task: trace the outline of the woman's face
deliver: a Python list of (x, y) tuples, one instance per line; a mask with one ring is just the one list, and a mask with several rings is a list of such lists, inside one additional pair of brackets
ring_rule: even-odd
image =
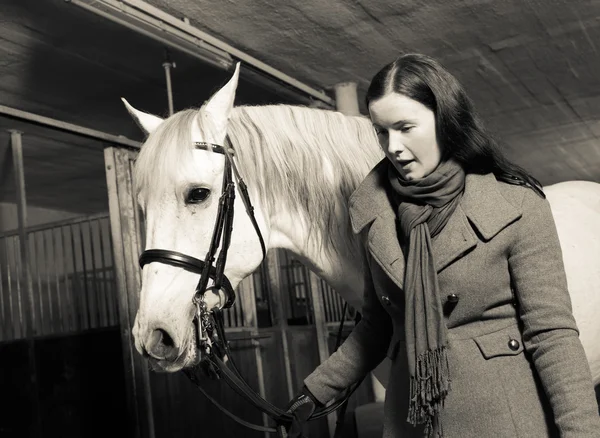
[(369, 107), (370, 117), (378, 135), (379, 142), (387, 157), (393, 164), (403, 179), (410, 181), (423, 178), (435, 170), (441, 160), (441, 150), (437, 141), (434, 112), (422, 104), (401, 94), (393, 92), (386, 94), (380, 98), (370, 102)]

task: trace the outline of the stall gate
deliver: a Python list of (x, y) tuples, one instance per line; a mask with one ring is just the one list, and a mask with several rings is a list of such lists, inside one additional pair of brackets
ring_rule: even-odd
[[(257, 392), (277, 406), (283, 407), (302, 385), (303, 378), (330, 354), (340, 318), (346, 319), (345, 334), (353, 327), (351, 312), (342, 316), (343, 301), (332, 289), (285, 251), (270, 251), (257, 272), (243, 281), (238, 288), (238, 300), (234, 309), (228, 311), (227, 330), (235, 360), (244, 376)], [(143, 245), (141, 218), (132, 193), (132, 168), (137, 152), (123, 148), (110, 147), (105, 149), (105, 158), (119, 311), (129, 410), (133, 419), (131, 437), (213, 436), (231, 437), (236, 436), (263, 437), (271, 435), (243, 428), (220, 412), (182, 375), (150, 372), (146, 362), (133, 346), (131, 331), (139, 301), (140, 277), (138, 258)], [(234, 413), (256, 424), (272, 425), (267, 419), (221, 382), (205, 379), (208, 392)], [(329, 437), (336, 418), (311, 423), (309, 437)], [(365, 382), (353, 397), (349, 410), (350, 424), (352, 407), (374, 400), (369, 382)], [(344, 437), (352, 437), (353, 427), (348, 426)]]
[(24, 246), (19, 231), (0, 233), (0, 395), (0, 436), (4, 438), (47, 438), (60, 435), (65, 438), (108, 436), (113, 433), (113, 427), (97, 418), (109, 416), (115, 421), (126, 421), (125, 389), (119, 337), (117, 296), (108, 215), (104, 214), (47, 224), (26, 229)]

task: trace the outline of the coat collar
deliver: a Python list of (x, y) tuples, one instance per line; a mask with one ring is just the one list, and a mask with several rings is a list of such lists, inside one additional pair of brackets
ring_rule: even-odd
[[(488, 241), (511, 223), (520, 218), (521, 212), (517, 206), (521, 203), (516, 199), (511, 203), (501, 192), (500, 185), (493, 174), (480, 175), (476, 174), (468, 174), (465, 183), (465, 191), (459, 205), (442, 232), (433, 240), (433, 247), (436, 263), (436, 269), (439, 271), (467, 252), (477, 244), (478, 240)], [(404, 270), (404, 257), (397, 238), (396, 215), (387, 190), (387, 158), (374, 167), (352, 195), (349, 202), (351, 223), (354, 233), (360, 233), (367, 225), (372, 224), (369, 230), (368, 243), (371, 254), (393, 279), (402, 287)]]

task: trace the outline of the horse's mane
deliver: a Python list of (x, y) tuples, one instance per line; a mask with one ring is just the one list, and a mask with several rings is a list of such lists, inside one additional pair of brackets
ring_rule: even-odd
[[(309, 231), (323, 230), (317, 234), (326, 250), (349, 251), (355, 256), (358, 248), (348, 220), (348, 198), (377, 161), (383, 158), (376, 136), (369, 120), (363, 117), (346, 116), (338, 112), (291, 105), (235, 106), (230, 118), (228, 128), (228, 140), (236, 155), (239, 169), (249, 188), (261, 196), (262, 205), (270, 212), (288, 210), (297, 212), (309, 227)], [(168, 119), (149, 137), (138, 158), (134, 178), (137, 188), (166, 187), (169, 169), (181, 169), (182, 163), (190, 163), (192, 147), (189, 136), (197, 110), (190, 109), (178, 113)], [(205, 132), (213, 127), (199, 126)], [(199, 117), (202, 125), (207, 118)]]

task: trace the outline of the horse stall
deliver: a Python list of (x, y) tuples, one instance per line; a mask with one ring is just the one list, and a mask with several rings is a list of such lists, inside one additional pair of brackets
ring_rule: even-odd
[[(3, 108), (0, 138), (2, 165), (2, 186), (0, 204), (0, 380), (0, 437), (102, 437), (114, 434), (113, 423), (97, 420), (108, 417), (117, 422), (127, 421), (125, 376), (123, 365), (115, 273), (105, 182), (94, 188), (94, 176), (78, 166), (79, 161), (95, 157), (101, 162), (102, 151), (98, 141), (65, 133), (66, 124), (42, 127), (38, 122), (43, 120), (30, 114), (10, 113), (24, 117), (9, 118), (7, 109)], [(73, 186), (87, 182), (87, 186), (80, 191)], [(103, 169), (100, 165), (95, 174), (102, 176)]]

